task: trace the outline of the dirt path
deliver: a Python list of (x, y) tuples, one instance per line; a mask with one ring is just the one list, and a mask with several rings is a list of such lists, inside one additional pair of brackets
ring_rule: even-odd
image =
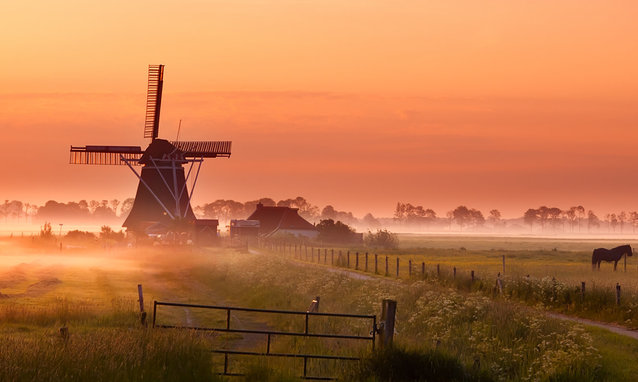
[(557, 313), (547, 312), (547, 316), (557, 319), (580, 323), (581, 324), (601, 328), (612, 332), (621, 335), (633, 338), (638, 340), (638, 331), (633, 330), (613, 324), (586, 319)]

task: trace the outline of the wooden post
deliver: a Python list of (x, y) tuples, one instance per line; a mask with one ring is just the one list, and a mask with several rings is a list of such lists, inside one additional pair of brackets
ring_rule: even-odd
[(320, 298), (318, 295), (311, 303), (307, 311), (308, 312), (314, 313), (319, 312), (319, 306)]
[(334, 249), (331, 249), (331, 265), (334, 265)]
[(453, 278), (457, 277), (456, 276), (456, 267), (454, 267), (453, 270)]
[(317, 263), (320, 263), (321, 261), (321, 250), (319, 247), (317, 250)]
[(381, 330), (379, 331), (380, 341), (380, 348), (388, 348), (392, 346), (393, 342), (394, 328), (395, 324), (396, 306), (397, 305), (396, 301), (388, 299), (384, 299), (382, 303), (381, 323)]
[(396, 277), (399, 278), (399, 262), (400, 260), (398, 256), (397, 255), (396, 264)]
[(627, 254), (625, 254), (624, 257), (624, 272), (628, 271), (627, 270)]
[(585, 292), (585, 283), (583, 280), (581, 283), (581, 302), (584, 302)]
[(422, 262), (421, 267), (422, 278), (425, 279), (425, 262)]
[(502, 273), (505, 274), (505, 255), (502, 255)]
[(374, 256), (375, 262), (375, 268), (374, 266), (375, 272), (373, 273), (378, 274), (378, 256), (375, 252)]
[(351, 267), (350, 266), (350, 251), (347, 251), (347, 268)]
[(305, 246), (305, 258), (306, 262), (308, 258), (308, 248), (306, 244)]
[(498, 289), (500, 295), (501, 293), (502, 295), (503, 290), (502, 292), (502, 282), (500, 276), (498, 276), (496, 281), (496, 285)]
[(343, 251), (339, 250), (338, 259), (339, 266), (342, 266), (342, 252)]
[(138, 284), (138, 291), (140, 310), (140, 320), (142, 325), (146, 326), (146, 315), (147, 315), (144, 309), (144, 304), (142, 286), (141, 284)]
[(356, 252), (355, 263), (355, 269), (358, 270), (359, 268), (359, 254), (360, 253)]
[(385, 275), (387, 276), (389, 275), (389, 271), (388, 256), (385, 256)]
[(440, 277), (440, 264), (437, 264), (437, 277)]
[(471, 273), (471, 280), (473, 284), (475, 278), (474, 274), (474, 270), (472, 270)]
[(327, 256), (328, 250), (326, 249), (328, 248), (324, 249), (324, 264), (327, 264)]
[(368, 252), (366, 252), (365, 255), (365, 272), (368, 272)]
[(618, 282), (616, 285), (616, 304), (619, 305), (620, 305), (620, 303), (621, 287)]
[(409, 278), (413, 277), (412, 276), (412, 261), (413, 260), (409, 259)]

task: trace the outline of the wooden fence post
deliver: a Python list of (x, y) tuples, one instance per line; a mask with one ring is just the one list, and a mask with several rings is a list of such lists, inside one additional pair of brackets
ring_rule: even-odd
[(440, 264), (437, 264), (437, 277), (440, 277)]
[(347, 251), (347, 268), (351, 267), (350, 266), (350, 251)]
[(399, 278), (399, 265), (400, 267), (399, 262), (400, 260), (398, 256), (397, 255), (396, 264), (396, 277)]
[(388, 256), (385, 256), (385, 275), (387, 276), (389, 275), (389, 271)]
[(331, 265), (334, 265), (334, 249), (331, 249)]
[(378, 256), (375, 252), (374, 256), (375, 260), (375, 272), (373, 273), (378, 274)]
[(616, 285), (616, 304), (619, 305), (620, 305), (621, 287), (618, 282)]
[(365, 255), (365, 272), (368, 272), (368, 252), (366, 252)]
[(421, 267), (422, 278), (425, 279), (425, 262), (422, 262)]
[(320, 263), (321, 261), (321, 250), (319, 247), (317, 250), (317, 263)]
[(475, 278), (474, 271), (473, 269), (471, 272), (471, 280), (473, 284)]
[(412, 261), (413, 260), (409, 259), (409, 278), (413, 277), (412, 276)]
[(382, 303), (381, 323), (381, 329), (379, 333), (380, 337), (380, 348), (388, 348), (392, 346), (393, 342), (393, 338), (395, 322), (396, 308), (397, 303), (393, 300), (388, 299), (384, 299)]
[(583, 280), (581, 283), (581, 302), (584, 302), (585, 292), (585, 283)]
[(502, 273), (505, 274), (505, 255), (502, 255)]
[(356, 252), (355, 263), (355, 270), (358, 270), (359, 268), (359, 254), (360, 253)]
[(627, 254), (625, 254), (624, 257), (624, 272), (628, 271), (627, 270)]
[(454, 267), (453, 270), (453, 277), (455, 280), (456, 276), (456, 267)]
[(142, 325), (146, 326), (146, 316), (147, 314), (144, 309), (144, 302), (143, 297), (142, 284), (138, 284), (138, 291), (140, 310), (140, 320)]

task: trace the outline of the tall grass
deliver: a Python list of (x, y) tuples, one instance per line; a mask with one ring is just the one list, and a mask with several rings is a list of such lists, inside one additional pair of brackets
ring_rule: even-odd
[(36, 333), (20, 334), (8, 334), (4, 333), (0, 335), (0, 380), (7, 381), (172, 381), (178, 380), (209, 381), (214, 379), (207, 343), (202, 337), (195, 333), (141, 329), (124, 330), (120, 329), (93, 329), (75, 334), (72, 327), (70, 337), (65, 342), (56, 330), (44, 330)]

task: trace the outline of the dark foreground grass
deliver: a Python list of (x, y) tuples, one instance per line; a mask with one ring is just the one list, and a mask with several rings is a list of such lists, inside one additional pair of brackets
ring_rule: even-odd
[(365, 382), (371, 382), (394, 381), (399, 382), (406, 381), (429, 381), (433, 382), (442, 381), (456, 382), (465, 381), (490, 381), (494, 380), (484, 373), (465, 368), (458, 359), (435, 350), (410, 350), (399, 348), (375, 351), (365, 358), (345, 376), (345, 380)]

